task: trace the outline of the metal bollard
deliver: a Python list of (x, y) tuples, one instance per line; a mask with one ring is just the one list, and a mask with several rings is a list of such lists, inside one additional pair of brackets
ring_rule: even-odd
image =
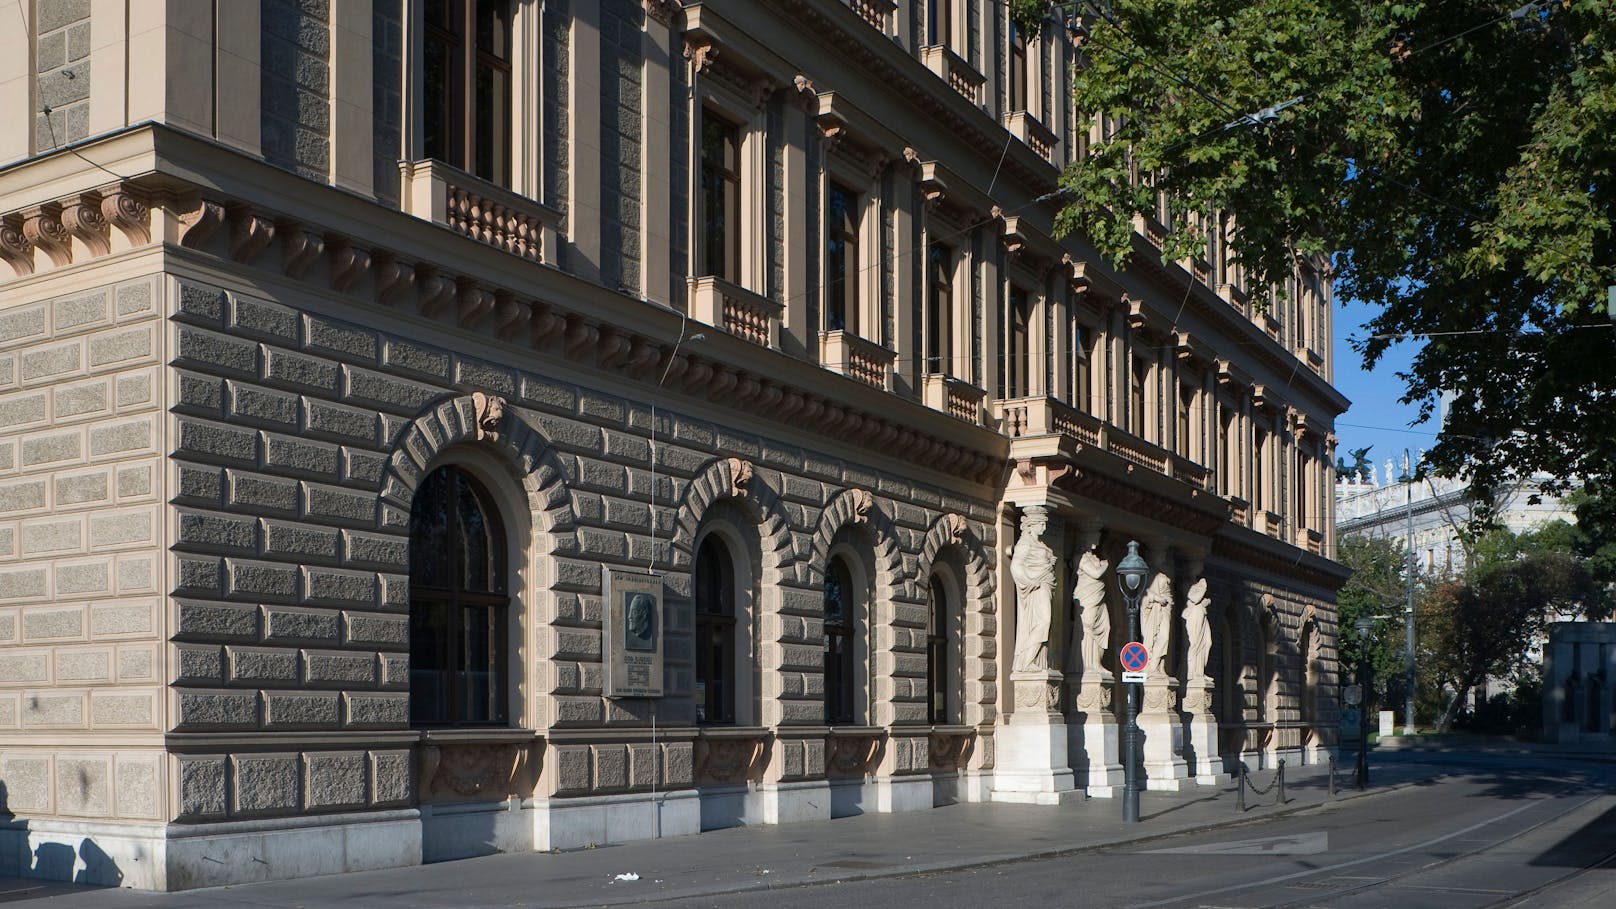
[(1238, 812), (1243, 813), (1246, 811), (1245, 791), (1246, 791), (1246, 769), (1243, 761), (1237, 763), (1236, 779), (1237, 785), (1237, 797), (1236, 806)]
[(1277, 805), (1282, 805), (1286, 804), (1284, 779), (1285, 775), (1285, 759), (1280, 759), (1278, 763), (1277, 788)]
[(1328, 795), (1333, 798), (1337, 795), (1336, 786), (1336, 770), (1334, 758), (1332, 754), (1328, 759), (1328, 770), (1329, 774), (1328, 789)]

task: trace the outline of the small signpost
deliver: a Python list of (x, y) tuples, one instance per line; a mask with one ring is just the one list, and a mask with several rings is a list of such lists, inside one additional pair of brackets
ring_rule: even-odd
[(1145, 679), (1145, 669), (1149, 656), (1147, 648), (1141, 642), (1133, 641), (1126, 644), (1122, 647), (1119, 656), (1121, 664), (1123, 668), (1122, 679), (1125, 683), (1143, 683)]

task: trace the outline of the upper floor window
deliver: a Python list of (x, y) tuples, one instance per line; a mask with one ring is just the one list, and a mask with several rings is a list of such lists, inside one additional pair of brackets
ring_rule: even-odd
[(701, 170), (703, 249), (705, 273), (732, 282), (739, 282), (741, 249), (741, 193), (740, 128), (708, 108), (703, 110), (701, 138)]
[(734, 574), (729, 551), (717, 534), (709, 533), (699, 547), (694, 569), (695, 619), (696, 704), (698, 723), (731, 724), (736, 722), (736, 630)]
[(1194, 458), (1192, 440), (1193, 411), (1195, 400), (1195, 389), (1191, 385), (1181, 383), (1177, 403), (1176, 447), (1177, 453), (1186, 458)]
[(506, 535), (490, 498), (482, 486), (465, 471), (449, 465), (429, 473), (415, 494), (410, 517), (410, 711), (413, 726), (506, 724), (507, 720), (506, 657), (509, 617)]
[(512, 58), (512, 20), (509, 0), (426, 0), (424, 12), (424, 134), (426, 155), (463, 169), (485, 180), (505, 186), (511, 185)]
[(1030, 303), (1026, 291), (1018, 287), (1011, 286), (1005, 316), (1004, 344), (1004, 365), (1001, 397), (1008, 398), (1022, 397), (1030, 394), (1030, 375), (1031, 359), (1030, 340), (1032, 320)]
[(1238, 496), (1237, 482), (1240, 473), (1237, 460), (1241, 451), (1235, 433), (1235, 413), (1220, 402), (1218, 406), (1220, 438), (1222, 443), (1218, 465), (1219, 489), (1223, 496)]
[(1094, 341), (1093, 334), (1080, 323), (1074, 320), (1072, 348), (1073, 352), (1072, 404), (1080, 409), (1090, 411), (1093, 406), (1092, 397), (1092, 357)]
[(1254, 433), (1252, 484), (1252, 494), (1257, 510), (1264, 510), (1268, 508), (1269, 500), (1265, 486), (1267, 475), (1268, 433), (1259, 427)]
[(953, 249), (944, 243), (932, 242), (928, 248), (928, 279), (925, 333), (926, 346), (925, 359), (927, 373), (953, 373), (951, 360), (954, 254)]
[(1142, 358), (1136, 358), (1133, 362), (1130, 372), (1129, 401), (1129, 431), (1142, 438), (1146, 437), (1147, 414), (1146, 395), (1150, 367), (1148, 361)]
[(951, 7), (954, 0), (927, 0), (927, 33), (930, 45), (949, 45), (951, 37)]
[(827, 567), (824, 590), (824, 690), (825, 722), (832, 725), (849, 725), (856, 721), (856, 691), (855, 616), (856, 600), (852, 575), (842, 558), (834, 557)]
[(858, 334), (859, 288), (859, 234), (860, 200), (859, 195), (832, 181), (827, 192), (825, 219), (826, 257), (826, 327), (830, 330), (844, 330)]
[(1010, 23), (1009, 40), (1009, 57), (1007, 77), (1007, 98), (1008, 112), (1024, 111), (1028, 109), (1028, 57), (1026, 37), (1013, 21)]

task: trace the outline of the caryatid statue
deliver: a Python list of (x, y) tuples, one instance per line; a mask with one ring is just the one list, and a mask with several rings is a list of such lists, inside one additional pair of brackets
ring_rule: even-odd
[(1184, 615), (1187, 648), (1186, 663), (1186, 678), (1190, 680), (1204, 679), (1211, 645), (1211, 631), (1208, 616), (1209, 599), (1207, 595), (1207, 581), (1203, 578), (1192, 583), (1188, 591)]
[(1034, 673), (1046, 671), (1048, 662), (1048, 647), (1052, 616), (1052, 600), (1056, 579), (1057, 557), (1052, 549), (1040, 539), (1048, 524), (1046, 508), (1039, 506), (1028, 506), (1023, 516), (1019, 536), (1012, 552), (1010, 571), (1017, 593), (1017, 629), (1012, 671)]
[(1158, 677), (1167, 675), (1166, 668), (1167, 652), (1171, 637), (1171, 625), (1173, 617), (1173, 597), (1171, 581), (1164, 572), (1158, 572), (1151, 581), (1141, 603), (1141, 617), (1142, 641), (1149, 653), (1147, 672), (1149, 676)]
[(1091, 551), (1083, 553), (1078, 562), (1072, 599), (1078, 604), (1081, 633), (1081, 671), (1099, 671), (1105, 650), (1109, 647), (1110, 617), (1105, 601), (1105, 574), (1110, 564)]

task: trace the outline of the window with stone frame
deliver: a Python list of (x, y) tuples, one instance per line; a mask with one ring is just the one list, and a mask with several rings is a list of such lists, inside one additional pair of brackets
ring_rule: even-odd
[(446, 465), (427, 474), (416, 491), (410, 515), (410, 716), (414, 727), (501, 725), (507, 724), (507, 647), (510, 620), (507, 537), (488, 491), (464, 469)]
[(1072, 391), (1071, 404), (1079, 409), (1090, 413), (1094, 412), (1092, 370), (1095, 335), (1092, 329), (1073, 318), (1072, 323)]
[(825, 205), (825, 317), (827, 330), (844, 330), (853, 335), (859, 334), (860, 288), (860, 222), (862, 214), (862, 200), (859, 194), (836, 182), (829, 182)]
[(949, 45), (952, 37), (952, 5), (955, 0), (927, 0), (926, 8), (927, 14), (926, 22), (928, 45)]
[(1176, 430), (1176, 451), (1181, 456), (1194, 459), (1195, 455), (1193, 445), (1193, 416), (1196, 397), (1195, 388), (1187, 383), (1180, 383), (1177, 399)]
[(728, 548), (716, 533), (709, 533), (699, 546), (694, 568), (696, 693), (697, 722), (704, 724), (732, 724), (736, 722), (736, 689), (738, 666), (736, 656), (736, 613), (735, 576), (732, 559)]
[(424, 152), (427, 157), (437, 159), (501, 186), (512, 185), (512, 72), (513, 34), (511, 0), (427, 0), (423, 5), (422, 62)]
[(1268, 432), (1260, 427), (1254, 431), (1252, 483), (1251, 493), (1255, 509), (1260, 511), (1269, 509), (1269, 500), (1266, 489), (1267, 473), (1267, 461), (1269, 453)]
[(827, 567), (823, 593), (825, 650), (823, 663), (824, 677), (824, 706), (825, 722), (830, 725), (856, 725), (857, 684), (856, 629), (857, 625), (855, 588), (851, 572), (842, 557), (833, 557)]
[(1009, 24), (1009, 57), (1007, 67), (1007, 113), (1011, 113), (1028, 110), (1029, 94), (1028, 50), (1026, 36), (1013, 20)]
[(928, 586), (927, 662), (928, 722), (935, 724), (947, 724), (953, 721), (949, 701), (949, 694), (952, 681), (950, 667), (951, 637), (949, 633), (951, 612), (949, 598), (941, 578), (934, 574)]
[(1008, 399), (1030, 395), (1032, 311), (1028, 293), (1022, 288), (1010, 285), (1003, 317), (1003, 329), (1001, 333), (1005, 346), (1002, 355), (1003, 361), (1000, 397)]
[(710, 107), (702, 109), (700, 158), (702, 254), (703, 273), (737, 284), (741, 281), (742, 188), (741, 127)]
[(928, 247), (927, 291), (925, 317), (925, 373), (955, 375), (955, 369), (952, 359), (953, 312), (954, 306), (953, 280), (955, 265), (955, 254), (953, 248), (941, 242), (932, 242)]
[(1149, 381), (1150, 366), (1149, 361), (1141, 357), (1135, 357), (1130, 368), (1129, 403), (1129, 421), (1128, 430), (1141, 438), (1147, 438), (1146, 430), (1148, 415), (1146, 395)]

